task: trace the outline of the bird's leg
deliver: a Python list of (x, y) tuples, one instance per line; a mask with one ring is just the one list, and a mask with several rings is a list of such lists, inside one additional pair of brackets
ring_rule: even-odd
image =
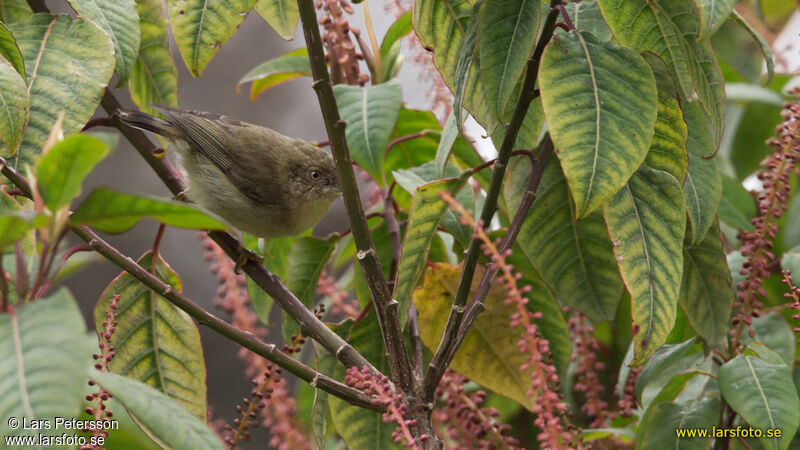
[(239, 275), (242, 271), (242, 267), (249, 261), (253, 261), (257, 264), (262, 264), (264, 259), (261, 256), (254, 252), (245, 248), (242, 245), (238, 260), (234, 268), (234, 272)]

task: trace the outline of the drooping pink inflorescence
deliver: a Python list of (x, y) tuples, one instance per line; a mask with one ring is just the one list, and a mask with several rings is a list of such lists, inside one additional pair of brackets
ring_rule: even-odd
[(322, 37), (326, 50), (326, 58), (330, 66), (331, 78), (334, 84), (364, 85), (369, 79), (369, 75), (360, 73), (359, 61), (363, 59), (363, 54), (358, 53), (350, 33), (357, 34), (361, 33), (358, 29), (351, 27), (347, 16), (354, 14), (354, 10), (347, 0), (317, 0), (316, 5), (317, 9), (322, 9), (323, 13), (318, 21), (324, 30)]
[[(793, 314), (792, 318), (796, 321), (800, 321), (800, 287), (794, 286), (790, 270), (783, 270), (782, 272), (784, 277), (782, 282), (787, 285), (789, 292), (783, 294), (784, 296), (793, 300), (791, 307), (797, 311), (798, 313)], [(800, 342), (800, 326), (794, 326), (793, 331), (798, 334), (799, 337), (798, 342)]]
[(321, 295), (325, 296), (331, 301), (331, 313), (336, 315), (343, 314), (347, 317), (355, 319), (360, 313), (359, 305), (356, 299), (350, 297), (349, 292), (341, 288), (336, 284), (336, 280), (330, 276), (323, 270), (317, 283), (317, 287), (316, 292)]
[[(115, 355), (115, 348), (111, 343), (117, 324), (118, 315), (116, 312), (120, 298), (120, 294), (115, 294), (109, 300), (108, 308), (105, 312), (105, 319), (101, 324), (103, 331), (98, 333), (99, 341), (98, 346), (101, 352), (93, 355), (95, 369), (100, 371), (109, 372), (108, 365)], [(84, 413), (94, 416), (94, 420), (101, 421), (110, 421), (113, 416), (113, 412), (107, 408), (105, 402), (113, 396), (101, 387), (98, 387), (98, 392), (87, 394), (85, 398), (87, 402), (97, 402), (95, 407), (85, 407)], [(91, 431), (95, 442), (99, 442), (98, 438), (102, 437), (104, 441), (108, 436), (108, 431), (100, 426), (90, 429), (83, 429), (84, 433)], [(100, 445), (87, 444), (80, 447), (81, 450), (95, 450), (105, 448)], [(96, 384), (92, 379), (88, 383), (91, 387)]]
[(591, 428), (600, 428), (608, 426), (608, 422), (615, 416), (608, 409), (608, 404), (603, 398), (605, 389), (599, 379), (598, 372), (605, 369), (604, 363), (599, 360), (597, 355), (601, 349), (598, 340), (593, 336), (594, 328), (587, 323), (588, 319), (579, 311), (564, 308), (569, 315), (568, 324), (574, 348), (572, 359), (578, 364), (575, 370), (576, 380), (574, 387), (575, 391), (582, 393), (586, 399), (580, 408), (587, 416), (593, 419), (590, 425)]

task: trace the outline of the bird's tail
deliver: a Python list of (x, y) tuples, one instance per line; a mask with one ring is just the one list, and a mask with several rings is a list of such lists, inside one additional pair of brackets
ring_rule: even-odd
[(175, 127), (167, 121), (142, 112), (127, 111), (119, 110), (114, 114), (121, 122), (131, 127), (154, 133), (167, 137), (173, 137), (176, 131)]

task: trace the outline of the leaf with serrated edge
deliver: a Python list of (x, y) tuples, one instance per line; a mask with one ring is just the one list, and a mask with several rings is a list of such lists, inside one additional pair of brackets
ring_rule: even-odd
[[(414, 28), (422, 44), (432, 50), (434, 63), (441, 73), (446, 84), (455, 93), (454, 79), (459, 52), (466, 34), (467, 24), (474, 4), (474, 0), (415, 0), (412, 9), (412, 21)], [(467, 78), (467, 83), (464, 92), (464, 106), (483, 127), (490, 133), (496, 128), (498, 122), (491, 107), (485, 100), (485, 89), (477, 68), (474, 59)]]
[(113, 72), (115, 63), (113, 46), (109, 37), (103, 30), (92, 22), (82, 18), (72, 19), (67, 15), (53, 16), (47, 13), (37, 13), (24, 22), (10, 24), (9, 28), (14, 35), (25, 60), (26, 77), (30, 96), (30, 118), (16, 158), (10, 163), (19, 169), (34, 162), (43, 149), (44, 145), (59, 114), (65, 113), (61, 127), (64, 134), (76, 133), (94, 113), (103, 95), (105, 87)]
[(219, 49), (234, 33), (257, 0), (223, 0), (219, 1), (197, 0), (167, 0), (167, 5), (172, 33), (183, 59), (193, 76), (199, 77), (207, 65)]
[(787, 449), (800, 423), (800, 402), (792, 377), (791, 369), (787, 365), (770, 363), (757, 357), (742, 354), (724, 364), (719, 368), (718, 381), (720, 392), (731, 408), (753, 427), (762, 429), (781, 429), (782, 438), (768, 438), (764, 434), (760, 441), (765, 449)]
[(149, 105), (156, 104), (176, 107), (178, 103), (177, 86), (178, 81), (176, 68), (170, 52), (166, 21), (162, 8), (161, 0), (138, 0), (137, 4), (141, 33), (141, 46), (129, 82), (129, 88), (131, 97), (141, 110), (150, 114), (156, 115), (161, 114)]
[(73, 224), (84, 223), (110, 233), (119, 233), (127, 230), (136, 224), (143, 216), (150, 216), (168, 225), (186, 228), (209, 229), (227, 229), (225, 225), (208, 212), (204, 212), (195, 205), (174, 201), (152, 196), (127, 194), (118, 192), (105, 188), (96, 188), (77, 209), (70, 219)]
[(384, 184), (384, 157), (389, 138), (397, 120), (402, 104), (402, 89), (399, 83), (394, 80), (380, 85), (362, 88), (358, 86), (338, 85), (333, 87), (341, 116), (347, 123), (345, 132), (351, 157), (379, 183)]
[(575, 31), (558, 35), (546, 46), (539, 71), (539, 84), (547, 125), (575, 201), (578, 218), (585, 217), (612, 198), (623, 186), (644, 160), (652, 140), (658, 105), (656, 83), (652, 72), (641, 56), (631, 50), (612, 43), (599, 41), (590, 33), (583, 34)]
[(127, 81), (132, 71), (140, 46), (141, 39), (137, 6), (134, 0), (68, 0), (69, 3), (79, 15), (93, 21), (107, 32), (113, 43), (116, 59), (116, 71), (118, 75), (118, 86), (123, 86)]
[(592, 321), (612, 320), (624, 286), (615, 267), (614, 258), (602, 214), (596, 212), (581, 220), (577, 220), (567, 185), (557, 159), (551, 158), (539, 186), (536, 199), (520, 231), (517, 241), (544, 281), (563, 302), (587, 315)]
[(205, 420), (201, 420), (191, 414), (179, 404), (161, 392), (139, 381), (112, 373), (102, 372), (92, 369), (90, 373), (91, 378), (111, 394), (123, 405), (130, 416), (143, 431), (162, 448), (173, 448), (177, 449), (188, 448), (199, 450), (221, 450), (226, 448), (212, 430), (206, 425)]
[(63, 206), (67, 205), (80, 194), (82, 182), (92, 170), (108, 153), (108, 147), (99, 139), (86, 135), (72, 135), (54, 145), (36, 163), (36, 177), (38, 190), (45, 204), (50, 211), (55, 212)]
[(11, 155), (15, 153), (21, 142), (29, 117), (30, 100), (26, 84), (14, 67), (0, 56), (0, 101), (5, 106), (0, 112), (0, 137), (6, 148), (2, 155)]
[(643, 55), (653, 71), (656, 81), (658, 92), (658, 110), (653, 139), (645, 160), (645, 164), (652, 168), (665, 171), (669, 173), (682, 183), (688, 171), (688, 156), (686, 148), (688, 132), (678, 97), (677, 88), (663, 61), (652, 53), (646, 51)]
[(721, 343), (728, 328), (733, 297), (730, 274), (722, 243), (719, 226), (715, 223), (702, 241), (695, 246), (684, 249), (684, 266), (679, 299), (679, 304), (686, 314), (688, 320), (694, 330), (711, 348)]
[[(23, 304), (14, 310), (0, 315), (0, 374), (4, 382), (0, 385), (0, 413), (4, 417), (24, 418), (29, 421), (40, 418), (52, 421), (52, 417), (73, 417), (79, 413), (83, 397), (90, 352), (85, 335), (85, 325), (79, 308), (67, 290), (62, 288), (47, 298)], [(12, 430), (8, 424), (9, 420), (1, 420), (0, 432), (3, 436), (18, 435), (27, 435), (35, 437), (35, 433), (51, 433), (47, 429), (27, 430), (22, 427)], [(59, 435), (63, 430), (52, 430)]]
[(688, 127), (688, 135), (687, 148), (689, 156), (689, 169), (683, 184), (683, 190), (685, 206), (691, 223), (691, 242), (695, 244), (700, 242), (714, 222), (722, 193), (721, 175), (715, 161), (702, 158), (714, 152), (714, 142), (707, 125), (707, 121), (698, 104), (695, 102), (683, 105), (684, 116)]
[(256, 11), (275, 31), (279, 36), (285, 40), (293, 40), (299, 17), (299, 10), (297, 1), (293, 0), (258, 0), (254, 7)]
[(540, 22), (541, 0), (487, 0), (481, 12), (478, 49), (480, 57), (480, 71), (484, 83), (487, 100), (497, 117), (503, 117), (515, 86), (523, 73), (536, 41)]
[[(196, 325), (188, 315), (126, 272), (122, 272), (107, 286), (94, 310), (94, 319), (99, 334), (106, 330), (102, 324), (106, 319), (105, 313), (109, 308), (109, 301), (115, 294), (120, 296), (116, 311), (118, 325), (111, 339), (116, 355), (109, 365), (110, 371), (142, 382), (166, 394), (204, 422), (207, 416), (206, 403), (205, 365), (199, 332)], [(182, 283), (177, 273), (159, 256), (155, 273), (157, 277), (179, 293), (182, 289)], [(138, 264), (147, 270), (152, 272), (153, 254), (149, 251), (138, 260)]]
[(626, 287), (631, 296), (635, 347), (632, 365), (641, 365), (664, 343), (674, 323), (681, 281), (683, 262), (682, 250), (685, 227), (685, 210), (679, 182), (670, 174), (643, 166), (630, 180), (626, 186), (604, 207), (604, 215), (614, 250), (615, 258)]

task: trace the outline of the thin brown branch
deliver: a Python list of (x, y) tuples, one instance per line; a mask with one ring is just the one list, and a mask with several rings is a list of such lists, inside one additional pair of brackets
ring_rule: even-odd
[(346, 210), (348, 214), (357, 251), (357, 257), (365, 277), (376, 311), (393, 380), (399, 385), (404, 392), (413, 392), (414, 385), (410, 362), (405, 347), (397, 311), (398, 303), (392, 298), (386, 283), (372, 240), (361, 203), (344, 132), (346, 124), (340, 117), (333, 92), (317, 21), (313, 0), (298, 0), (301, 21), (308, 50), (311, 69), (314, 81), (312, 85), (317, 94), (331, 147), (338, 171)]
[[(541, 57), (545, 47), (552, 37), (555, 28), (555, 24), (559, 11), (555, 8), (562, 2), (559, 0), (551, 0), (549, 13), (546, 18), (542, 34), (527, 64), (527, 68), (520, 95), (509, 123), (494, 166), (483, 209), (480, 216), (480, 226), (485, 226), (490, 223), (497, 209), (497, 202), (502, 186), (509, 158), (526, 113), (536, 94), (535, 89)], [(458, 338), (466, 304), (480, 252), (480, 239), (473, 237), (462, 267), (461, 276), (441, 341), (429, 365), (429, 369), (423, 380), (423, 399), (429, 402), (433, 400), (436, 388), (454, 353), (454, 349), (460, 342)]]

